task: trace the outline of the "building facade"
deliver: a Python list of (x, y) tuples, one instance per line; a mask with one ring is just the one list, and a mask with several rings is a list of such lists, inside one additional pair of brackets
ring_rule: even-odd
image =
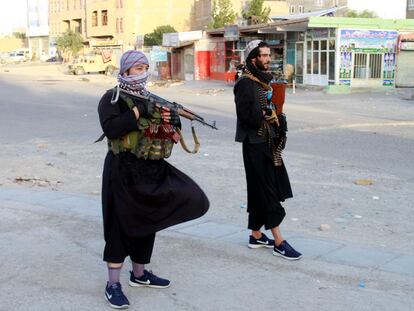
[(309, 12), (318, 11), (335, 7), (346, 7), (348, 4), (348, 0), (286, 0), (289, 10), (290, 15), (300, 14)]
[(120, 46), (124, 49), (132, 47), (141, 47), (144, 35), (153, 32), (156, 27), (163, 25), (170, 25), (178, 31), (189, 31), (194, 29), (194, 4), (195, 0), (163, 0), (159, 1), (145, 0), (49, 0), (49, 20), (51, 41), (53, 41), (69, 29), (79, 33), (85, 38), (85, 42), (91, 46), (98, 45), (116, 45)]
[(414, 0), (407, 0), (406, 14), (406, 18), (411, 19), (413, 19), (414, 17)]
[[(205, 30), (212, 19), (213, 0), (195, 0), (192, 12), (193, 14), (192, 30)], [(271, 9), (270, 16), (279, 15), (288, 15), (288, 5), (286, 0), (265, 0), (263, 4), (264, 7), (268, 7)], [(237, 19), (236, 23), (240, 26), (247, 25), (247, 21), (242, 20), (242, 11), (247, 8), (251, 0), (231, 0), (232, 7), (233, 11), (237, 14)]]
[[(258, 39), (267, 41), (270, 45), (272, 57), (271, 70), (277, 75), (281, 72), (288, 73), (287, 67), (292, 68), (296, 82), (301, 84), (323, 86), (364, 87), (401, 87), (414, 84), (414, 21), (409, 19), (390, 19), (327, 17), (310, 17), (239, 28), (236, 36), (226, 38), (226, 29), (209, 31), (210, 43), (208, 47), (210, 54), (210, 79), (229, 80), (235, 75), (234, 62), (239, 62), (244, 59), (242, 52), (248, 41)], [(237, 51), (239, 57), (230, 57)]]
[(28, 38), (29, 52), (31, 59), (42, 59), (44, 60), (50, 57), (50, 54), (54, 54), (54, 50), (50, 48), (49, 43), (49, 35), (48, 12), (48, 0), (27, 0), (27, 28), (26, 37)]

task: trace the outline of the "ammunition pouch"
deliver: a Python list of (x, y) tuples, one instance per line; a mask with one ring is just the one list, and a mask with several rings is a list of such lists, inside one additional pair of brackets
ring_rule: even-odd
[[(163, 124), (162, 121), (160, 108), (155, 107), (151, 114), (151, 115), (139, 118), (137, 122), (138, 124), (138, 130), (130, 132), (119, 139), (108, 139), (108, 148), (115, 154), (122, 152), (131, 152), (139, 158), (153, 160), (157, 160), (167, 158), (171, 155), (174, 144), (179, 141), (180, 137), (175, 128), (175, 127), (170, 124)], [(128, 105), (131, 110), (134, 105), (133, 100), (127, 96), (121, 94), (121, 97)]]

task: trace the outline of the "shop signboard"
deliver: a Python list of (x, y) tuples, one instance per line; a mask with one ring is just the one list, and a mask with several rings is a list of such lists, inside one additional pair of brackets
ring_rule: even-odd
[(158, 49), (152, 49), (150, 52), (150, 60), (153, 62), (166, 62), (168, 58), (167, 57), (167, 51)]
[(26, 35), (29, 37), (42, 36), (49, 36), (49, 30), (48, 13), (49, 15), (48, 6), (48, 0), (32, 0), (27, 2), (27, 23), (28, 21), (27, 27), (27, 31)]
[(340, 49), (348, 51), (351, 50), (355, 52), (368, 53), (395, 52), (398, 36), (398, 32), (396, 31), (372, 30), (354, 29), (341, 29), (340, 34)]
[(400, 50), (410, 51), (414, 51), (414, 40), (413, 42), (409, 41), (404, 41), (406, 42), (401, 42), (400, 45)]
[[(341, 29), (339, 35), (340, 59), (339, 77), (341, 84), (351, 84), (353, 66), (355, 54), (382, 54), (382, 64), (380, 63), (382, 70), (382, 80), (384, 86), (390, 86), (394, 84), (394, 74), (396, 63), (396, 54), (398, 38), (398, 31), (376, 30), (354, 29)], [(368, 64), (362, 63), (357, 64), (363, 71), (367, 69)]]
[(238, 41), (239, 39), (239, 30), (237, 25), (226, 25), (228, 26), (224, 26), (224, 37), (225, 41)]

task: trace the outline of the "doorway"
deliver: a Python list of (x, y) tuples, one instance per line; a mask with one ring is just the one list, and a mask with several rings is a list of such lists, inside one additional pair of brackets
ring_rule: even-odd
[(365, 86), (382, 86), (382, 80), (381, 76), (382, 72), (383, 54), (381, 53), (355, 53), (354, 57), (353, 70), (353, 75), (352, 86)]
[(295, 51), (296, 49), (295, 68), (295, 78), (297, 83), (303, 83), (303, 78), (304, 58), (304, 43), (302, 42), (298, 42), (299, 43), (296, 43)]

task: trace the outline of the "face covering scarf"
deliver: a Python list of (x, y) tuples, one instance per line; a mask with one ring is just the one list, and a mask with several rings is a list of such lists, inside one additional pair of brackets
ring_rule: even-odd
[(124, 77), (120, 74), (118, 75), (118, 79), (119, 87), (124, 90), (131, 93), (136, 94), (147, 95), (148, 92), (145, 87), (149, 76), (149, 72), (144, 72), (144, 73), (137, 75), (132, 75)]

